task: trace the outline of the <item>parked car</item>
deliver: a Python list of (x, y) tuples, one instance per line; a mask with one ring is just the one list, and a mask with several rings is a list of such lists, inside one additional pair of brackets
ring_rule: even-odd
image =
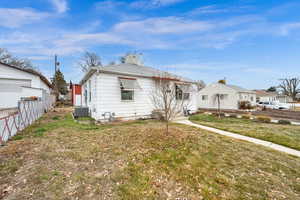
[(257, 103), (257, 106), (264, 108), (273, 109), (280, 109), (278, 110), (290, 109), (290, 106), (287, 104), (282, 103), (270, 102), (261, 102)]
[(277, 103), (279, 104), (275, 104), (275, 109), (284, 110), (290, 109), (290, 106), (288, 104), (282, 103)]

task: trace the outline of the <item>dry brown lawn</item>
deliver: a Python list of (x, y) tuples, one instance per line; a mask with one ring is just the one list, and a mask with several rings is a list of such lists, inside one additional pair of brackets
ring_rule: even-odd
[(187, 126), (173, 124), (169, 135), (164, 134), (163, 123), (152, 121), (138, 121), (115, 125), (83, 125), (74, 122), (68, 112), (64, 109), (58, 109), (57, 112), (48, 113), (36, 123), (17, 136), (5, 146), (0, 148), (0, 199), (135, 199), (259, 199), (300, 199), (300, 159), (259, 146), (244, 142), (235, 140)]

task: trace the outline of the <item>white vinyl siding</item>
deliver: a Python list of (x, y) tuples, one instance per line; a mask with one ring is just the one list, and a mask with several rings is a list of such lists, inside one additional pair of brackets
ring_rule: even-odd
[[(142, 117), (150, 116), (154, 107), (152, 102), (150, 96), (153, 91), (155, 87), (153, 79), (149, 78), (144, 78), (132, 76), (128, 77), (135, 79), (140, 87), (140, 89), (134, 89), (133, 100), (122, 100), (121, 95), (121, 90), (120, 85), (119, 76), (115, 74), (111, 74), (101, 73), (97, 74), (95, 73), (88, 79), (92, 81), (92, 91), (95, 90), (92, 95), (97, 97), (92, 99), (92, 103), (87, 105), (91, 111), (94, 105), (95, 107), (96, 113), (92, 113), (92, 117), (98, 120), (104, 120), (104, 116), (114, 113), (115, 118), (119, 118), (124, 120), (129, 119), (136, 119)], [(190, 101), (189, 108), (194, 113), (197, 109), (197, 94), (189, 94)], [(96, 87), (93, 86), (95, 81), (97, 82)], [(88, 81), (83, 84), (85, 86)]]

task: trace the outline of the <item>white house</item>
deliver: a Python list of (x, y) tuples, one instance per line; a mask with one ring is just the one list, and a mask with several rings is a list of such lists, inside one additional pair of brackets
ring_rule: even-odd
[(279, 95), (275, 92), (268, 92), (264, 90), (253, 90), (256, 92), (257, 102), (278, 102), (277, 96)]
[(19, 100), (23, 97), (30, 97), (35, 96), (44, 99), (50, 96), (51, 89), (51, 83), (44, 76), (37, 72), (33, 70), (29, 69), (23, 69), (13, 66), (2, 63), (0, 63), (0, 109), (17, 107)]
[(209, 109), (218, 109), (218, 98), (217, 98), (219, 95), (220, 104), (220, 108), (223, 109), (235, 109), (233, 110), (239, 109), (239, 102), (243, 101), (247, 101), (251, 103), (251, 105), (255, 105), (256, 101), (256, 96), (255, 92), (248, 90), (242, 88), (237, 86), (219, 83), (213, 83), (200, 90), (199, 95), (198, 107), (200, 108)]
[(257, 102), (263, 102), (280, 103), (287, 103), (292, 102), (292, 98), (286, 95), (277, 93), (278, 92), (268, 92), (264, 90), (253, 90), (256, 92)]
[[(151, 100), (151, 92), (154, 91), (156, 78), (165, 72), (149, 67), (143, 66), (139, 59), (138, 55), (133, 54), (125, 56), (124, 61), (120, 64), (114, 64), (103, 67), (94, 67), (90, 68), (81, 81), (83, 98), (82, 99), (82, 105), (89, 107), (91, 117), (99, 121), (104, 121), (111, 117), (117, 118), (123, 120), (149, 117), (154, 109), (153, 103)], [(192, 112), (197, 111), (197, 99), (198, 93), (197, 82), (168, 73), (169, 77), (172, 77), (177, 88), (182, 88), (180, 84), (188, 84), (190, 89), (184, 91), (180, 89), (181, 95), (178, 96), (180, 100), (185, 99), (189, 102), (188, 109)]]

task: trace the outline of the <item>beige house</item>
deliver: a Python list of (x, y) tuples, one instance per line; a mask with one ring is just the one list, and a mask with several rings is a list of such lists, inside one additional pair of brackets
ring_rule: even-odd
[(255, 92), (242, 88), (238, 86), (219, 83), (213, 83), (200, 90), (199, 95), (198, 106), (201, 110), (201, 108), (212, 109), (217, 109), (218, 107), (218, 97), (219, 95), (220, 103), (220, 108), (223, 109), (231, 109), (235, 110), (239, 109), (239, 102), (244, 101), (249, 101), (253, 107), (256, 103), (256, 96)]

